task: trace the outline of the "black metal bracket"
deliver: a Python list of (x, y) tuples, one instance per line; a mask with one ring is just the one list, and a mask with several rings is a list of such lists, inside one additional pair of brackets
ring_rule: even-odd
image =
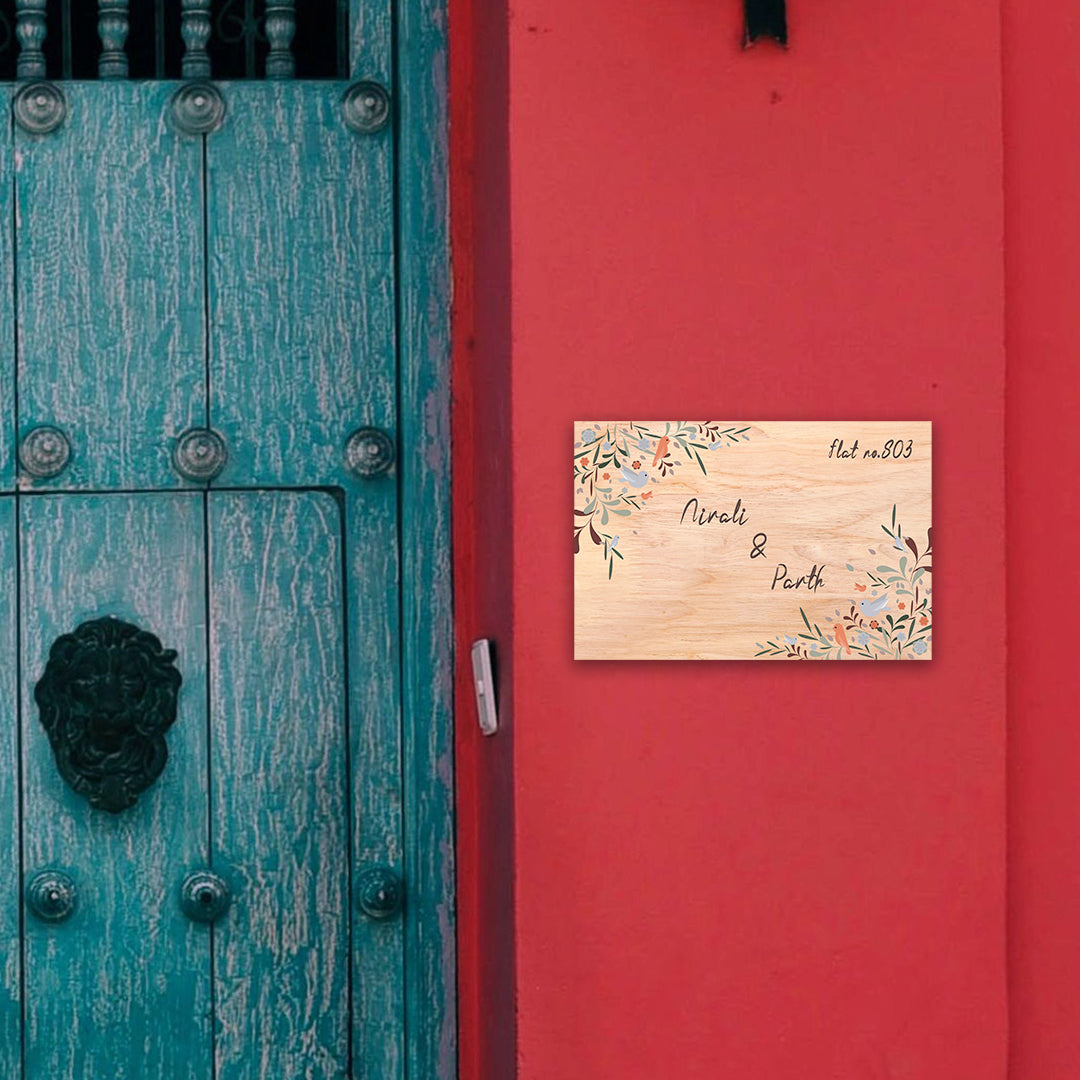
[(786, 13), (786, 0), (745, 0), (745, 29), (744, 46), (752, 45), (759, 37), (770, 37), (785, 47), (788, 43), (788, 33)]

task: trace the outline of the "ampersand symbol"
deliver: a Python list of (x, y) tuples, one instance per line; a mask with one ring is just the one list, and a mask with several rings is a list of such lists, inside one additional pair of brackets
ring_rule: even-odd
[(767, 541), (767, 535), (763, 533), (757, 533), (753, 539), (753, 548), (750, 554), (751, 559), (761, 556), (765, 556), (765, 550), (764, 546)]

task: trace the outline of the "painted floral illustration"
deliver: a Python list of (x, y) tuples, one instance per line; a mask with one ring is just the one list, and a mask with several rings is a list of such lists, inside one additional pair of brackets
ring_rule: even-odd
[[(931, 645), (932, 621), (932, 529), (927, 529), (925, 548), (921, 548), (913, 537), (905, 535), (894, 504), (891, 524), (881, 526), (887, 540), (867, 552), (881, 561), (873, 570), (859, 571), (859, 580), (853, 581), (851, 602), (825, 615), (815, 613), (813, 621), (801, 607), (802, 625), (759, 645), (755, 657), (801, 660), (882, 659), (916, 659), (926, 656)], [(850, 562), (845, 569), (855, 572)]]
[(653, 495), (652, 486), (677, 475), (684, 464), (699, 468), (707, 476), (707, 461), (719, 450), (750, 439), (749, 426), (724, 426), (718, 422), (681, 421), (656, 424), (628, 421), (624, 422), (585, 424), (574, 447), (574, 555), (582, 551), (582, 539), (592, 543), (583, 550), (598, 552), (608, 564), (608, 579), (612, 576), (616, 558), (625, 559), (620, 546), (631, 515), (646, 508)]

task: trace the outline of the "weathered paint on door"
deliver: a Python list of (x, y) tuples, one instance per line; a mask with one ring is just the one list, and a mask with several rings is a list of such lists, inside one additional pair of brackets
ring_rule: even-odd
[[(418, 420), (417, 402), (442, 402), (429, 356), (410, 370), (412, 324), (398, 345), (400, 312), (435, 287), (403, 268), (401, 245), (439, 266), (441, 230), (415, 226), (417, 186), (395, 177), (395, 144), (415, 107), (406, 96), (398, 123), (368, 134), (349, 129), (342, 116), (343, 80), (218, 83), (227, 111), (219, 131), (187, 135), (171, 116), (178, 82), (62, 82), (68, 115), (56, 131), (37, 135), (12, 122), (0, 141), (0, 551), (0, 851), (13, 869), (0, 883), (0, 1075), (27, 1080), (211, 1080), (449, 1077), (452, 1071), (446, 782), (432, 758), (447, 732), (411, 730), (415, 714), (442, 715), (433, 659), (446, 640), (440, 596), (402, 631), (402, 586), (431, 575), (429, 555), (401, 557), (401, 542), (424, 545), (444, 513), (441, 468), (428, 445), (401, 444), (425, 422), (437, 441), (441, 413)], [(54, 641), (84, 623), (108, 617), (131, 623), (157, 636), (183, 676), (164, 770), (128, 810), (97, 810), (61, 777), (34, 698)], [(354, 72), (388, 85), (393, 67), (390, 5), (352, 4)], [(192, 427), (216, 430), (229, 454), (219, 474), (205, 483), (185, 478), (173, 462), (178, 438)], [(17, 463), (20, 441), (43, 424), (60, 430), (70, 444), (70, 462), (56, 477), (34, 477)], [(65, 873), (77, 889), (74, 911), (60, 922), (40, 918), (26, 901), (27, 885), (41, 870)], [(396, 468), (366, 477), (347, 465), (349, 434), (370, 426), (398, 441)], [(230, 905), (213, 923), (190, 917), (180, 903), (185, 876), (209, 869), (228, 886)], [(412, 60), (434, 55), (427, 27)], [(404, 697), (401, 683), (435, 687)]]

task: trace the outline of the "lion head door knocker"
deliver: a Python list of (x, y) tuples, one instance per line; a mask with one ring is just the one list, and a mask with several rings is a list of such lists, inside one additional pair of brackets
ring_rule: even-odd
[(111, 616), (86, 622), (53, 642), (44, 674), (35, 686), (34, 696), (61, 776), (74, 790), (88, 799), (92, 806), (117, 813), (134, 805), (138, 795), (152, 784), (163, 771), (167, 758), (165, 733), (175, 721), (181, 674), (173, 663), (178, 653), (163, 648), (157, 636)]

